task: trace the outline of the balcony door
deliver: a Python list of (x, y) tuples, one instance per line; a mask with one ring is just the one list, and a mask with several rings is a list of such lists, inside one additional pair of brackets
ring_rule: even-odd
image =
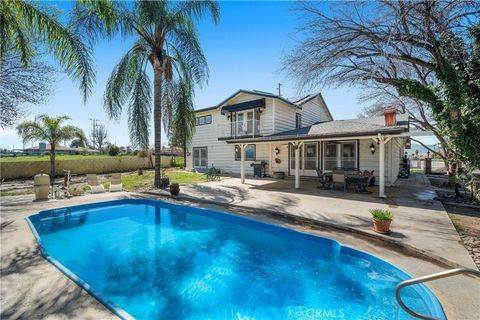
[(232, 126), (232, 136), (235, 137), (250, 136), (259, 135), (260, 129), (260, 112), (257, 109), (253, 110), (241, 112), (238, 112), (232, 116), (232, 120), (234, 124)]

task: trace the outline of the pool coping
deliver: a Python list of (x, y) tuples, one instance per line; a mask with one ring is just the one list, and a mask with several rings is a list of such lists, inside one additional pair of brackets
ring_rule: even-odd
[[(222, 217), (242, 225), (249, 225), (254, 224), (259, 231), (286, 234), (293, 237), (311, 241), (327, 243), (338, 247), (339, 252), (344, 252), (351, 255), (359, 257), (396, 269), (411, 279), (413, 276), (401, 268), (373, 254), (343, 244), (339, 241), (330, 238), (312, 234), (280, 225), (229, 212), (220, 211), (215, 209), (189, 206), (184, 204), (179, 204), (152, 198), (133, 197), (131, 198), (105, 201), (69, 206), (58, 208), (39, 211), (35, 214), (29, 215), (25, 219), (37, 242), (42, 256), (74, 282), (88, 293), (113, 313), (123, 319), (136, 319), (134, 317), (111, 301), (101, 297), (101, 294), (97, 292), (86, 282), (72, 272), (57, 260), (48, 254), (34, 225), (31, 218), (54, 211), (74, 210), (84, 208), (99, 208), (117, 204), (156, 203), (160, 203), (166, 207), (175, 208), (183, 207), (194, 211), (195, 214), (213, 217), (207, 211), (213, 212), (216, 218)], [(424, 300), (432, 316), (442, 319), (446, 319), (446, 315), (441, 303), (432, 291), (423, 284), (417, 284), (417, 287), (413, 288)]]
[(148, 191), (144, 191), (139, 193), (141, 194), (165, 198), (176, 201), (186, 201), (196, 203), (202, 203), (215, 205), (227, 208), (234, 208), (248, 210), (254, 215), (266, 213), (274, 217), (285, 218), (296, 223), (303, 223), (347, 232), (373, 239), (382, 241), (408, 251), (418, 256), (422, 256), (426, 258), (434, 261), (450, 268), (463, 268), (467, 267), (463, 265), (427, 251), (395, 239), (383, 234), (367, 232), (363, 230), (345, 225), (322, 220), (298, 216), (262, 208), (261, 210), (250, 206), (221, 202), (184, 195), (173, 196), (166, 192), (164, 193)]

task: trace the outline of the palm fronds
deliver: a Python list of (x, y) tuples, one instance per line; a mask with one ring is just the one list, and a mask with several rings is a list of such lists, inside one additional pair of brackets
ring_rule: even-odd
[(83, 43), (81, 37), (71, 29), (64, 26), (58, 21), (56, 14), (35, 3), (23, 1), (11, 0), (5, 0), (0, 2), (0, 31), (2, 38), (0, 50), (0, 60), (6, 55), (7, 50), (12, 50), (20, 55), (20, 60), (24, 66), (28, 66), (32, 61), (36, 54), (35, 49), (30, 45), (34, 40), (43, 44), (59, 63), (67, 74), (72, 77), (74, 81), (78, 83), (83, 95), (85, 101), (90, 94), (92, 87), (95, 81), (95, 72), (92, 66), (93, 62), (90, 48)]

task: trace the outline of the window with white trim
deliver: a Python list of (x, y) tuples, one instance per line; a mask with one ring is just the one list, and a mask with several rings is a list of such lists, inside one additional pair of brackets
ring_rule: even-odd
[[(256, 147), (254, 144), (250, 144), (245, 147), (245, 160), (251, 161), (255, 161), (256, 159)], [(241, 160), (241, 148), (239, 145), (235, 145), (235, 160)]]

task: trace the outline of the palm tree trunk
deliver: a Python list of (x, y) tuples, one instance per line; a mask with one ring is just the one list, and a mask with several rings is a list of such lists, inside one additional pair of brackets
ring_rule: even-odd
[(187, 146), (186, 139), (184, 139), (183, 144), (183, 151), (184, 165), (184, 169), (186, 169), (187, 153)]
[(162, 86), (162, 75), (161, 71), (154, 68), (154, 130), (155, 152), (155, 172), (154, 185), (157, 189), (161, 187), (161, 106), (162, 100), (161, 96)]
[(50, 173), (51, 185), (53, 189), (54, 184), (55, 172), (56, 171), (55, 164), (55, 152), (56, 152), (54, 144), (51, 144), (50, 155)]

